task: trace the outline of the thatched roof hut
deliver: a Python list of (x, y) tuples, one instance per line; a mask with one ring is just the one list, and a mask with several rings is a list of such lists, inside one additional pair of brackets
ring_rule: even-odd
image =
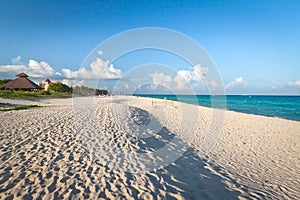
[(15, 79), (9, 82), (3, 86), (4, 89), (21, 90), (31, 91), (42, 90), (43, 88), (36, 84), (34, 82), (27, 78), (28, 77), (29, 77), (28, 75), (24, 73), (21, 73), (16, 75), (18, 78)]

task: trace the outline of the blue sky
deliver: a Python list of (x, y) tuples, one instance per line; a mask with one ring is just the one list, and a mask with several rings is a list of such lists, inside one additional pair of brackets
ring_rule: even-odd
[[(227, 94), (300, 94), (300, 24), (300, 1), (140, 1), (89, 1), (51, 1), (1, 0), (0, 12), (0, 78), (14, 78), (14, 74), (19, 70), (25, 70), (32, 77), (37, 79), (45, 76), (71, 82), (86, 57), (97, 45), (113, 35), (130, 29), (146, 27), (159, 27), (171, 29), (182, 33), (192, 38), (206, 50), (216, 65), (222, 77)], [(112, 76), (106, 75), (115, 79), (123, 75), (134, 66), (145, 63), (163, 63), (177, 70), (193, 71), (193, 66), (171, 55), (157, 51), (144, 51), (129, 54), (124, 56), (115, 62), (112, 70), (118, 70)], [(68, 76), (64, 73), (65, 69), (75, 73)], [(109, 71), (109, 63), (103, 64), (99, 67), (105, 67)], [(105, 61), (105, 52), (103, 52), (103, 61)]]

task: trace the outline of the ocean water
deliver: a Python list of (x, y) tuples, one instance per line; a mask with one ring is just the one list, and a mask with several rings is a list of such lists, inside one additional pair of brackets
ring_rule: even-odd
[(165, 98), (169, 100), (179, 101), (187, 103), (196, 104), (208, 107), (222, 108), (223, 109), (245, 113), (252, 114), (274, 117), (282, 118), (291, 120), (300, 121), (300, 96), (275, 96), (247, 95), (236, 95), (218, 96), (202, 95), (198, 95), (194, 96), (190, 95), (145, 95), (136, 94), (136, 96), (150, 97), (155, 98), (163, 99)]

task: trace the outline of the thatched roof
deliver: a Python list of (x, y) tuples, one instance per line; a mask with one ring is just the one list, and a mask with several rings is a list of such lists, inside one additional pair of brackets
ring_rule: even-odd
[(21, 77), (30, 77), (28, 75), (24, 73), (19, 73), (21, 74), (17, 74), (16, 76)]
[(28, 90), (32, 90), (36, 89), (38, 90), (43, 89), (43, 88), (39, 86), (27, 78), (28, 76), (28, 75), (24, 73), (19, 73), (21, 74), (15, 75), (19, 77), (9, 82), (2, 87), (5, 89), (17, 89)]

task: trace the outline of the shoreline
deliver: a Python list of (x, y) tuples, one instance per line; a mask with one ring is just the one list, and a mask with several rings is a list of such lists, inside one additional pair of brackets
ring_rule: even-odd
[[(50, 98), (46, 97), (33, 99), (11, 98), (4, 98), (0, 97), (0, 103), (15, 102), (25, 102), (24, 105), (28, 104), (30, 102), (40, 103), (49, 101), (50, 102), (53, 100), (66, 100), (76, 98), (104, 98), (123, 97), (121, 96), (128, 97), (132, 97), (147, 98), (151, 99), (156, 100), (156, 99), (164, 101), (164, 99), (152, 97), (145, 96), (131, 95), (112, 95), (110, 96), (99, 97), (97, 96), (79, 96), (63, 98)], [(226, 108), (219, 108), (217, 107), (213, 108), (209, 106), (199, 104), (195, 104), (181, 101), (175, 100), (166, 99), (166, 101), (176, 102), (183, 103), (196, 106), (212, 109), (221, 110), (227, 112), (231, 112), (244, 114), (249, 115), (259, 116), (271, 118), (280, 119), (291, 121), (300, 122), (300, 120), (298, 120), (290, 119), (278, 116), (272, 116), (260, 114), (250, 113), (239, 111), (233, 110), (229, 110)], [(300, 94), (299, 96), (295, 95), (278, 95), (277, 96), (294, 97), (300, 97)], [(245, 96), (243, 95), (224, 95), (227, 96)], [(253, 96), (266, 96), (264, 95), (250, 95)], [(209, 95), (199, 95), (202, 96), (211, 96)], [(275, 96), (277, 95), (266, 95), (267, 96)]]
[[(224, 105), (215, 105), (217, 106), (212, 109), (220, 109), (229, 111), (233, 111), (241, 113), (258, 115), (262, 116), (280, 118), (295, 121), (300, 121), (300, 118), (295, 116), (295, 114), (291, 116), (287, 115), (287, 111), (285, 111), (285, 116), (284, 114), (277, 111), (277, 115), (276, 116), (272, 113), (257, 111), (254, 112), (246, 109), (247, 106), (249, 107), (254, 106), (250, 104), (242, 108), (244, 109), (242, 110), (238, 109), (239, 105), (238, 104), (234, 106), (230, 104), (231, 100), (226, 98), (228, 97), (241, 97), (243, 98), (248, 97), (251, 99), (257, 97), (263, 98), (264, 97), (268, 98), (275, 97), (283, 97), (287, 98), (292, 97), (300, 97), (299, 95), (246, 95), (215, 95), (215, 97), (224, 97), (225, 101)], [(183, 100), (185, 99), (177, 100), (179, 99), (174, 99), (172, 98), (183, 97), (190, 97), (188, 96), (195, 97), (209, 97), (212, 95), (165, 95), (161, 94), (163, 95), (134, 95), (132, 96), (146, 97), (158, 99), (162, 99), (167, 98), (167, 100), (178, 102), (188, 103), (189, 104), (203, 106), (208, 108), (212, 108), (211, 101), (207, 102), (207, 99), (198, 99), (202, 101), (201, 103), (200, 103), (197, 98), (197, 102), (189, 103), (190, 102)], [(259, 103), (254, 107), (259, 107), (260, 109), (260, 107)], [(244, 99), (243, 101), (248, 101), (248, 99)], [(261, 109), (266, 109), (263, 107), (261, 107)], [(244, 104), (245, 102), (241, 103)], [(264, 102), (267, 103), (269, 102)], [(289, 106), (291, 105), (286, 105)]]
[[(163, 198), (170, 197), (180, 198), (205, 197), (209, 199), (220, 198), (224, 196), (228, 198), (286, 198), (297, 199), (300, 195), (300, 189), (298, 185), (300, 165), (299, 160), (300, 139), (296, 132), (300, 129), (300, 122), (289, 120), (223, 110), (225, 114), (223, 123), (211, 126), (213, 109), (179, 102), (171, 102), (167, 106), (163, 100), (131, 96), (117, 96), (113, 97), (98, 97), (67, 99), (51, 99), (39, 101), (38, 105), (48, 105), (42, 108), (0, 113), (1, 123), (0, 160), (0, 174), (4, 174), (4, 178), (0, 179), (0, 197), (12, 195), (32, 193), (33, 198), (45, 193), (43, 197), (52, 198), (56, 195), (66, 198), (72, 196), (89, 195), (90, 198), (97, 198), (100, 194), (111, 198), (122, 197), (121, 192), (112, 188), (123, 188), (122, 192), (126, 194), (126, 198), (135, 197)], [(136, 165), (129, 168), (133, 170), (142, 165), (134, 159), (142, 151), (150, 155), (147, 159), (154, 163), (159, 162), (155, 157), (151, 158), (151, 151), (162, 148), (158, 144), (165, 145), (173, 143), (169, 139), (176, 135), (180, 137), (189, 139), (181, 129), (182, 123), (187, 125), (190, 134), (195, 134), (193, 140), (188, 142), (190, 149), (175, 160), (159, 170), (149, 171), (130, 175), (117, 170), (116, 166), (120, 166), (120, 155), (128, 156), (124, 163)], [(153, 141), (133, 133), (123, 134), (135, 128), (137, 123), (146, 123), (147, 116), (152, 116), (161, 124), (167, 128), (165, 132), (155, 136)], [(203, 158), (199, 154), (209, 130), (220, 130), (215, 126), (221, 126), (222, 132), (217, 138), (216, 142)], [(181, 109), (186, 109), (199, 114), (199, 124), (191, 118), (183, 123)], [(97, 132), (96, 127), (89, 125), (99, 123), (102, 128), (104, 135), (87, 134)], [(97, 143), (104, 148), (102, 154), (98, 155), (98, 151), (85, 147), (95, 147)], [(76, 128), (79, 122), (84, 124), (78, 127), (86, 131), (79, 135)], [(35, 192), (28, 192), (29, 187), (41, 188)], [(72, 102), (79, 106), (75, 116)], [(121, 109), (129, 109), (131, 115), (125, 114)], [(20, 170), (26, 162), (28, 166), (26, 170)], [(145, 188), (138, 186), (135, 182), (140, 182)], [(127, 149), (131, 151), (127, 154), (122, 151)], [(80, 183), (84, 183), (85, 187), (81, 188)], [(93, 139), (99, 142), (92, 144)], [(153, 101), (157, 101), (157, 105), (153, 105)], [(117, 182), (111, 182), (116, 178)], [(161, 117), (163, 112), (165, 117)], [(32, 180), (32, 184), (27, 183)], [(12, 102), (16, 100), (7, 100)]]

